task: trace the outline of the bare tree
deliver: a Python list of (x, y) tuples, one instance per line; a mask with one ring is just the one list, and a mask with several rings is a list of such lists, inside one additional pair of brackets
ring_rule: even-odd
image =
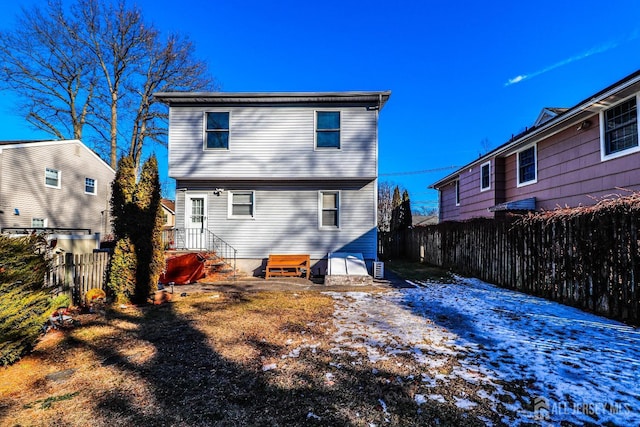
[(119, 154), (130, 155), (138, 168), (146, 139), (161, 142), (166, 134), (166, 114), (151, 96), (154, 91), (182, 90), (187, 91), (217, 90), (215, 83), (207, 74), (206, 64), (194, 58), (195, 48), (189, 40), (176, 34), (163, 38), (155, 27), (145, 22), (139, 9), (127, 6), (124, 0), (114, 4), (96, 0), (77, 0), (67, 9), (63, 7), (61, 0), (50, 0), (45, 8), (34, 6), (32, 10), (23, 9), (14, 31), (0, 32), (0, 54), (4, 55), (0, 69), (0, 88), (13, 90), (23, 99), (22, 110), (30, 123), (57, 138), (91, 138), (97, 146), (107, 147), (102, 154), (115, 169)]
[(65, 18), (61, 3), (57, 1), (50, 3), (44, 11), (35, 7), (29, 11), (23, 9), (17, 20), (15, 30), (11, 32), (0, 32), (0, 53), (3, 59), (0, 63), (0, 88), (14, 91), (21, 101), (17, 107), (25, 116), (27, 121), (36, 128), (50, 134), (56, 138), (82, 138), (84, 126), (90, 118), (97, 81), (86, 54), (80, 47), (81, 43), (78, 38), (78, 27), (76, 23)]
[(378, 188), (378, 230), (384, 232), (391, 231), (392, 227), (394, 212), (403, 202), (402, 196), (403, 192), (406, 193), (408, 199), (408, 192), (403, 187), (392, 182), (384, 181), (379, 183)]

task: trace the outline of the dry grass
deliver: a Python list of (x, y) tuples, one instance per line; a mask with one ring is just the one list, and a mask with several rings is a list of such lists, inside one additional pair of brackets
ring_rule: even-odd
[[(420, 386), (420, 371), (408, 361), (371, 366), (357, 358), (331, 353), (333, 300), (318, 292), (212, 293), (193, 294), (165, 305), (111, 310), (104, 315), (84, 315), (81, 327), (47, 334), (32, 354), (13, 366), (0, 370), (0, 426), (51, 425), (79, 426), (160, 425), (190, 426), (199, 425), (367, 425), (371, 422), (381, 425), (429, 425), (438, 422), (442, 425), (483, 425), (480, 421), (447, 405), (436, 402), (418, 407), (412, 398)], [(381, 398), (389, 408), (387, 413), (380, 403)]]

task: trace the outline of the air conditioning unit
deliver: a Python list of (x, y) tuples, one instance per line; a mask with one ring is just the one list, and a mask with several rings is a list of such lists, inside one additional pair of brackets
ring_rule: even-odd
[(373, 275), (375, 279), (380, 279), (384, 278), (384, 263), (382, 262), (374, 262), (373, 265), (374, 274)]

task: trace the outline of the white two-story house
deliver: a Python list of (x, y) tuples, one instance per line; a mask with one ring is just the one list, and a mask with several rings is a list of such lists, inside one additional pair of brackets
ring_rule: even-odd
[(170, 106), (169, 140), (169, 176), (176, 180), (176, 230), (185, 229), (185, 241), (176, 245), (197, 248), (200, 236), (212, 234), (237, 249), (238, 268), (259, 275), (269, 254), (307, 254), (311, 256), (314, 274), (324, 274), (327, 254), (331, 252), (360, 252), (369, 264), (377, 257), (377, 231), (378, 116), (391, 92), (283, 93), (197, 93), (173, 92), (155, 93), (156, 97)]

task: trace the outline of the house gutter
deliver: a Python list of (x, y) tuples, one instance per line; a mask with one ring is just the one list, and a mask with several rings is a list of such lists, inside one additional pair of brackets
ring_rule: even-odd
[[(580, 103), (576, 106), (546, 123), (532, 133), (524, 135), (516, 140), (499, 147), (459, 169), (455, 172), (430, 185), (429, 188), (438, 190), (444, 184), (452, 180), (459, 175), (460, 171), (477, 165), (484, 162), (488, 159), (501, 156), (513, 151), (519, 146), (529, 142), (540, 134), (554, 127), (571, 120), (591, 107), (607, 98), (612, 96), (640, 82), (640, 72), (637, 72), (628, 80), (612, 87)], [(548, 137), (552, 136), (567, 128), (562, 127), (546, 136)], [(602, 111), (606, 106), (601, 106), (594, 113)]]
[(153, 94), (155, 98), (170, 105), (175, 104), (210, 104), (225, 105), (268, 104), (276, 104), (325, 103), (352, 103), (367, 104), (381, 110), (390, 96), (391, 91), (362, 92), (356, 91), (346, 91), (344, 92), (157, 92)]

